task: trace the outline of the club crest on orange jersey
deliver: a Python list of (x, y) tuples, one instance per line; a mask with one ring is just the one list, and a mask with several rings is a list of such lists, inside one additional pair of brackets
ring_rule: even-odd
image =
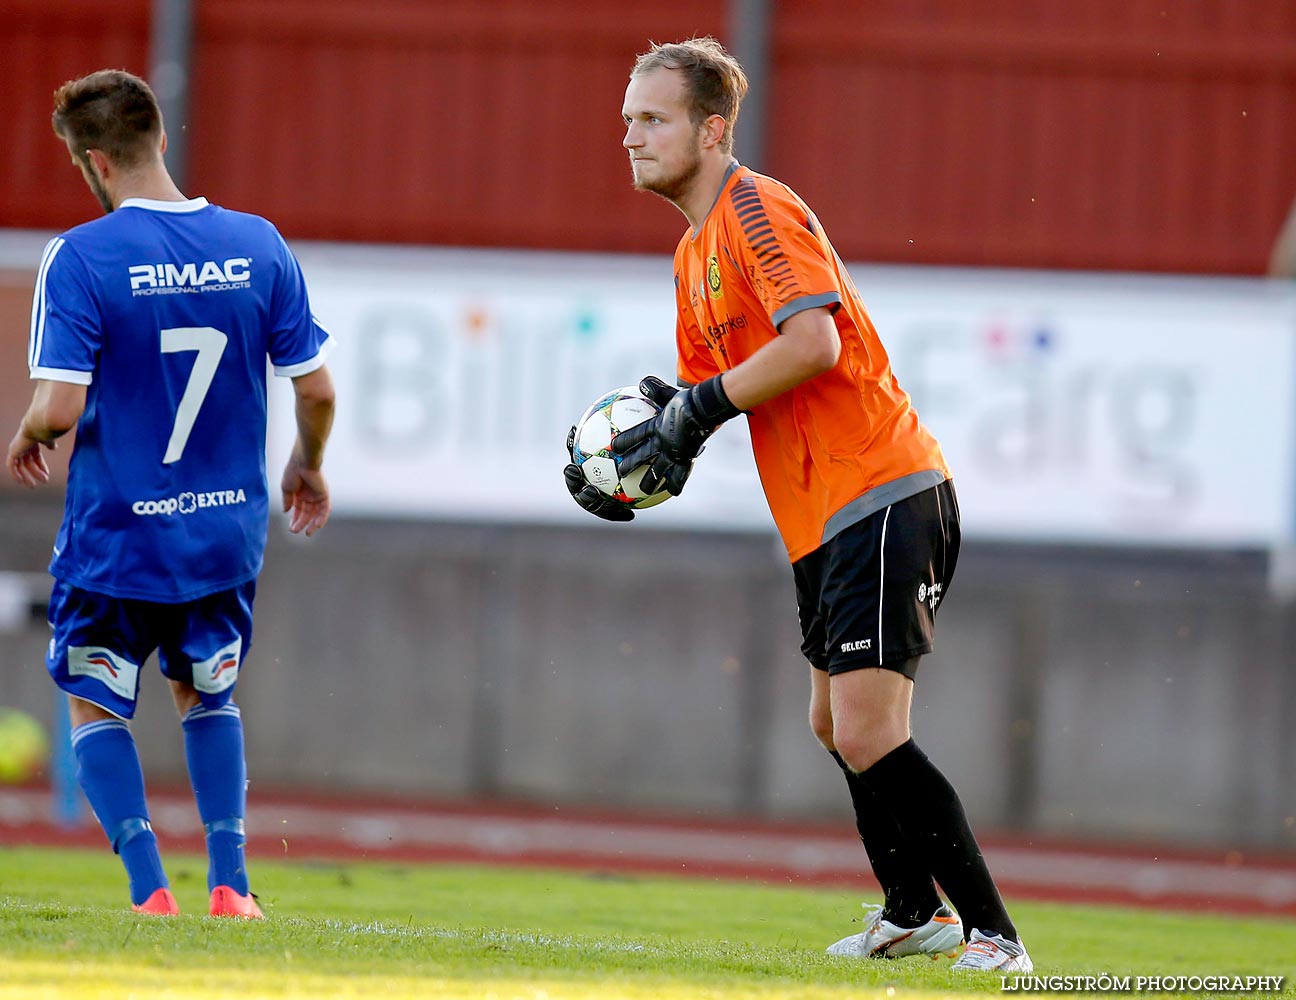
[(712, 299), (719, 299), (723, 294), (720, 269), (717, 255), (711, 254), (707, 260), (706, 281), (709, 294)]

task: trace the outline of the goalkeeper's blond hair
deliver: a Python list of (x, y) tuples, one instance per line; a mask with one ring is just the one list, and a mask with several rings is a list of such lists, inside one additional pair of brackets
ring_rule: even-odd
[(734, 130), (741, 102), (748, 90), (747, 78), (739, 62), (713, 37), (701, 36), (674, 43), (654, 44), (648, 51), (638, 56), (631, 74), (632, 78), (657, 69), (669, 69), (681, 72), (684, 76), (691, 122), (698, 126), (712, 115), (719, 115), (726, 122), (720, 145), (721, 152), (732, 153)]

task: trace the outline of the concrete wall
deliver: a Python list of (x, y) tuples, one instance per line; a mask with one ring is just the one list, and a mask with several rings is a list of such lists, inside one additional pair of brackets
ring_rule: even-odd
[[(310, 543), (290, 538), (275, 524), (258, 600), (255, 645), (239, 687), (254, 783), (434, 795), (482, 795), (704, 813), (826, 818), (849, 815), (840, 777), (805, 726), (808, 669), (801, 658), (790, 574), (772, 537), (665, 535), (636, 527), (562, 530), (337, 520)], [(1296, 677), (1291, 666), (1296, 614), (1269, 594), (1260, 557), (971, 548), (966, 549), (950, 599), (942, 606), (937, 650), (919, 670), (914, 723), (917, 739), (959, 788), (977, 828), (1296, 849)], [(0, 641), (0, 702), (48, 715), (54, 696), (40, 663), (47, 631), (39, 622)], [(164, 685), (150, 668), (135, 729), (151, 780), (183, 781), (181, 743)], [(41, 570), (59, 516), (56, 507), (8, 498), (0, 510), (0, 542), (6, 569)]]

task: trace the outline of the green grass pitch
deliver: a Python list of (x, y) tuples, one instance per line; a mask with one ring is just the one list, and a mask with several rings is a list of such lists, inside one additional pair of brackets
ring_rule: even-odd
[[(251, 858), (254, 885), (269, 919), (260, 923), (206, 918), (205, 861), (187, 856), (166, 859), (183, 915), (175, 919), (140, 918), (127, 910), (124, 872), (108, 851), (0, 848), (0, 998), (349, 998), (446, 998), (450, 1000), (736, 1000), (740, 998), (888, 998), (907, 995), (961, 997), (1003, 993), (999, 975), (951, 974), (948, 960), (852, 961), (826, 957), (824, 946), (858, 928), (859, 897), (851, 892), (725, 881), (461, 866), (397, 866), (387, 863), (283, 863)], [(1296, 922), (1017, 902), (1011, 906), (1040, 974), (1189, 975), (1286, 975), (1284, 994), (1292, 997), (1296, 969)]]

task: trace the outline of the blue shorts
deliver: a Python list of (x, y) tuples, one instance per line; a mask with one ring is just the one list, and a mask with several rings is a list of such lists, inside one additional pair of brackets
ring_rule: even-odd
[(252, 612), (256, 583), (254, 579), (239, 586), (187, 602), (172, 604), (117, 598), (83, 590), (56, 579), (51, 594), (49, 620), (53, 633), (46, 658), (46, 667), (59, 688), (126, 720), (133, 717), (138, 696), (140, 667), (155, 650), (164, 677), (193, 685), (206, 708), (220, 708), (229, 702), (252, 637)]

